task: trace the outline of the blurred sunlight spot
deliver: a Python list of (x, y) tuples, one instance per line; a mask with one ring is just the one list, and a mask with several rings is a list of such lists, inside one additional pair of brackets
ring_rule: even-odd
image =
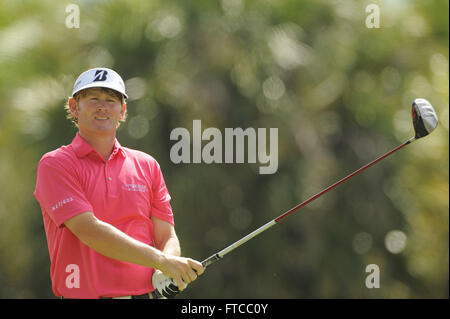
[(430, 95), (431, 91), (431, 87), (429, 82), (426, 77), (419, 75), (418, 75), (414, 77), (413, 78), (409, 84), (410, 89), (413, 94), (418, 97), (425, 97)]
[(84, 21), (84, 18), (80, 24), (80, 29), (75, 33), (78, 38), (83, 42), (94, 42), (97, 40), (99, 32), (99, 27), (97, 22), (90, 20)]
[(395, 12), (396, 14), (400, 14), (404, 12), (408, 9), (408, 4), (409, 6), (410, 2), (409, 0), (383, 0), (383, 6), (386, 6), (388, 12)]
[(279, 77), (273, 76), (274, 77), (270, 77), (264, 81), (262, 87), (265, 97), (271, 100), (277, 100), (282, 97), (285, 92), (285, 86), (283, 82)]
[(350, 139), (352, 147), (352, 148), (359, 158), (363, 160), (364, 161), (366, 161), (373, 158), (376, 154), (376, 145), (373, 139), (367, 136), (359, 135), (356, 136), (351, 138)]
[(269, 47), (278, 65), (285, 69), (290, 70), (302, 65), (306, 65), (310, 62), (313, 55), (313, 49), (307, 45), (297, 40), (303, 31), (298, 25), (291, 23), (275, 27), (269, 35), (268, 42)]
[(142, 116), (138, 115), (139, 116), (132, 117), (129, 121), (127, 125), (127, 131), (130, 137), (134, 138), (135, 139), (139, 139), (143, 137), (147, 134), (149, 130), (149, 126), (148, 119)]
[(428, 32), (428, 25), (424, 18), (420, 15), (412, 13), (412, 14), (405, 15), (403, 23), (403, 29), (404, 31), (412, 36), (417, 37), (421, 37), (425, 36)]
[(315, 107), (321, 108), (325, 107), (335, 101), (341, 95), (344, 90), (347, 83), (347, 78), (344, 74), (339, 72), (335, 72), (328, 77), (313, 89), (311, 94), (312, 102)]
[(135, 77), (125, 81), (125, 85), (126, 91), (129, 97), (128, 97), (127, 101), (131, 101), (138, 100), (144, 97), (146, 93), (147, 87), (146, 83), (144, 79), (139, 77)]
[[(189, 94), (190, 82), (187, 76), (181, 73), (173, 73), (165, 79), (164, 86), (168, 94), (172, 104), (179, 106), (184, 104), (183, 102)], [(206, 94), (210, 94), (208, 90), (206, 90)]]
[(158, 12), (154, 18), (150, 20), (150, 21), (145, 32), (146, 36), (149, 40), (156, 41), (162, 40), (164, 38), (173, 38), (177, 36), (181, 32), (183, 28), (182, 24), (178, 16), (173, 12)]
[(114, 66), (114, 59), (110, 52), (106, 49), (100, 46), (97, 46), (93, 48), (88, 52), (87, 60), (90, 68), (97, 67), (108, 67), (110, 68)]
[(355, 235), (352, 242), (353, 250), (358, 254), (364, 254), (368, 252), (371, 248), (373, 243), (373, 239), (371, 235), (369, 233), (365, 232), (360, 232)]
[(153, 100), (149, 98), (145, 98), (137, 105), (136, 109), (136, 113), (148, 119), (149, 120), (151, 120), (155, 118), (158, 112), (157, 108), (154, 101)]
[(172, 15), (168, 15), (166, 16), (162, 17), (157, 26), (158, 30), (163, 37), (168, 38), (172, 38), (176, 36), (181, 30), (181, 24), (178, 18)]
[(35, 140), (41, 140), (47, 137), (50, 132), (50, 123), (46, 120), (44, 116), (40, 115), (31, 116), (26, 118), (28, 119), (24, 121), (22, 127), (22, 132), (31, 136)]
[(431, 56), (429, 63), (431, 71), (436, 74), (447, 74), (448, 76), (448, 72), (449, 64), (447, 58), (443, 55), (439, 53), (436, 53)]
[(27, 19), (25, 20), (21, 20), (9, 27), (0, 31), (0, 62), (6, 61), (12, 59), (18, 59), (19, 55), (29, 50), (39, 43), (42, 35), (44, 34), (40, 25), (35, 19)]
[(351, 20), (361, 20), (362, 15), (361, 14), (362, 10), (365, 8), (361, 8), (361, 4), (357, 0), (356, 2), (352, 0), (332, 0), (334, 1), (330, 1), (333, 8), (337, 17), (340, 18)]
[(402, 252), (406, 247), (407, 243), (407, 237), (405, 233), (401, 231), (395, 230), (394, 231), (390, 231), (385, 237), (385, 246), (387, 250), (393, 254), (398, 254)]
[(432, 86), (434, 90), (445, 95), (448, 95), (449, 89), (449, 74), (448, 76), (449, 64), (447, 58), (443, 55), (439, 53), (436, 53), (431, 56), (429, 64), (431, 70), (433, 74), (432, 79)]
[(221, 3), (222, 8), (224, 11), (226, 15), (233, 16), (239, 16), (243, 10), (244, 5), (242, 0), (222, 0)]
[(36, 95), (31, 88), (19, 88), (14, 91), (12, 95), (15, 97), (12, 101), (12, 106), (16, 108), (17, 109), (22, 110), (25, 112), (29, 111), (36, 108), (41, 105), (39, 103), (35, 104), (32, 102), (36, 99)]
[(382, 28), (393, 28), (398, 22), (403, 20), (403, 15), (408, 12), (408, 8), (412, 3), (408, 0), (383, 0), (380, 13), (382, 21)]
[(449, 79), (448, 74), (434, 74), (432, 78), (432, 88), (436, 91), (444, 95), (448, 96), (449, 90)]
[(32, 82), (30, 86), (26, 88), (18, 88), (13, 93), (13, 107), (19, 110), (24, 111), (26, 115), (34, 116), (41, 110), (49, 107), (54, 106), (55, 102), (65, 98), (66, 94), (64, 87), (61, 82), (51, 78), (40, 78)]

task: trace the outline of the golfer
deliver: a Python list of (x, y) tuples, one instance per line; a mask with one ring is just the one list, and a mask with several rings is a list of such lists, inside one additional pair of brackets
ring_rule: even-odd
[(63, 146), (44, 155), (38, 165), (36, 186), (34, 194), (41, 207), (51, 262), (50, 272), (53, 292), (56, 296), (66, 298), (120, 298), (143, 299), (152, 298), (152, 277), (156, 269), (174, 280), (180, 291), (205, 271), (201, 263), (189, 258), (180, 257), (180, 246), (174, 227), (174, 218), (170, 202), (171, 198), (166, 187), (160, 167), (156, 160), (148, 154), (121, 146), (116, 138), (116, 132), (121, 122), (126, 120), (126, 95), (124, 81), (115, 71), (105, 68), (95, 68), (82, 73), (76, 80), (72, 94), (66, 105), (68, 116), (78, 128), (78, 132), (70, 145)]

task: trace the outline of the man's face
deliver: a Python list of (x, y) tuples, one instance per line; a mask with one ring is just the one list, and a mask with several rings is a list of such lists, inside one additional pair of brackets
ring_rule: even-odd
[(86, 95), (80, 97), (78, 101), (72, 98), (69, 102), (70, 107), (73, 115), (77, 117), (79, 130), (88, 133), (115, 133), (116, 130), (119, 124), (119, 120), (123, 118), (126, 108), (126, 104), (122, 105), (122, 101), (112, 92), (98, 88), (86, 89)]

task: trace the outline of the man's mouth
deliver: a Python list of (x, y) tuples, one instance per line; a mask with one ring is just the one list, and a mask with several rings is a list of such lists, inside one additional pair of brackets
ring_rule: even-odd
[(98, 120), (108, 120), (109, 118), (110, 117), (100, 116), (96, 116), (95, 119)]

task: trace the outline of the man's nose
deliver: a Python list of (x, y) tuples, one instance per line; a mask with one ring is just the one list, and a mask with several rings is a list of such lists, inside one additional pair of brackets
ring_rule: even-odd
[(98, 109), (105, 109), (106, 107), (106, 101), (101, 99), (99, 101), (98, 99), (97, 108)]

